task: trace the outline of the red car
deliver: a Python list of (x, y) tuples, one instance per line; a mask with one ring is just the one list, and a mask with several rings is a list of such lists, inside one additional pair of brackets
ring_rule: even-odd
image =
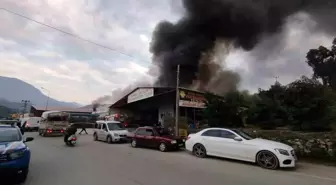
[(163, 152), (170, 150), (177, 150), (185, 147), (185, 139), (180, 137), (175, 137), (161, 132), (161, 133), (156, 129), (152, 127), (139, 127), (134, 133), (134, 134), (131, 139), (131, 146), (135, 148), (136, 147), (141, 147), (156, 148)]

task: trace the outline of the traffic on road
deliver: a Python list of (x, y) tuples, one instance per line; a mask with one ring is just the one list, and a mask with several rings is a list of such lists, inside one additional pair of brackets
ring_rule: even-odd
[[(209, 157), (211, 156), (228, 158), (255, 163), (264, 168), (273, 169), (280, 167), (295, 167), (296, 158), (292, 148), (283, 144), (262, 139), (253, 138), (245, 133), (237, 130), (218, 128), (205, 129), (195, 134), (191, 134), (186, 138), (171, 136), (163, 130), (153, 127), (139, 127), (130, 135), (123, 125), (115, 121), (97, 121), (98, 128), (88, 130), (90, 134), (75, 134), (76, 140), (76, 145), (65, 144), (60, 137), (42, 137), (36, 132), (22, 132), (17, 125), (0, 125), (0, 163), (1, 175), (6, 174), (6, 182), (17, 183), (23, 183), (31, 185), (50, 184), (93, 184), (94, 179), (102, 183), (107, 183), (110, 176), (114, 182), (124, 184), (144, 184), (148, 185), (167, 184), (171, 181), (175, 184), (185, 184), (191, 182), (196, 185), (206, 183), (205, 178), (208, 178), (208, 183), (215, 184), (223, 184), (224, 180), (231, 184), (280, 184), (298, 182), (295, 184), (305, 184), (311, 181), (321, 184), (334, 184), (336, 180), (330, 177), (322, 177), (304, 174), (312, 179), (303, 178), (298, 168), (288, 171), (276, 170), (278, 171), (259, 169), (254, 165), (234, 161), (230, 161)], [(161, 154), (151, 149), (155, 149), (167, 153)], [(196, 159), (207, 157), (207, 161)], [(0, 182), (5, 182), (2, 176)], [(193, 174), (192, 178), (187, 174)], [(146, 176), (152, 177), (147, 179)]]

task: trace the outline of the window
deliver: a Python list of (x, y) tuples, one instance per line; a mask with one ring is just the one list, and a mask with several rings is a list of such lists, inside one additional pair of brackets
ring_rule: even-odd
[(14, 128), (8, 128), (10, 129), (4, 128), (6, 129), (0, 129), (0, 142), (8, 142), (21, 141), (21, 135), (18, 129)]
[(240, 136), (245, 139), (248, 140), (254, 139), (254, 137), (243, 131), (235, 129), (231, 130), (233, 131)]
[(220, 130), (220, 137), (223, 138), (232, 139), (236, 137), (236, 135), (229, 131), (224, 130)]
[(107, 131), (107, 127), (106, 124), (102, 124), (102, 129), (105, 131)]
[(144, 129), (138, 129), (136, 133), (136, 135), (146, 135), (146, 130)]
[(153, 136), (154, 134), (153, 130), (151, 129), (139, 129), (136, 133), (136, 135), (149, 136)]
[(209, 131), (205, 131), (202, 135), (202, 136), (215, 137), (219, 137), (220, 135), (219, 130), (207, 130)]
[(108, 123), (108, 126), (109, 130), (125, 130), (124, 126), (120, 123)]
[(154, 133), (152, 129), (146, 129), (146, 135), (149, 136), (154, 136)]

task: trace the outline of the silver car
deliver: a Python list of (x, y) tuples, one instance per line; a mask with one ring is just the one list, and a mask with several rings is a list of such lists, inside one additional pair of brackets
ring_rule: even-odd
[(121, 141), (127, 141), (128, 130), (125, 128), (123, 124), (117, 121), (97, 121), (97, 128), (95, 128), (93, 136), (96, 141), (100, 140), (101, 141), (105, 141), (108, 143), (113, 143)]

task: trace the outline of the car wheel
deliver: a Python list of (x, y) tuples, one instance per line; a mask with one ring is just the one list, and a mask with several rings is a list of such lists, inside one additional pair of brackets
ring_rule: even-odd
[(165, 143), (160, 143), (159, 148), (160, 151), (162, 152), (166, 152), (167, 151), (167, 147)]
[(138, 147), (137, 146), (137, 142), (134, 138), (131, 142), (131, 146), (134, 148)]
[(26, 181), (29, 169), (28, 168), (24, 168), (23, 170), (22, 168), (22, 173), (20, 173), (16, 179), (16, 183), (19, 183), (20, 184), (25, 182)]
[(197, 157), (201, 158), (205, 158), (207, 155), (205, 147), (201, 144), (195, 144), (193, 148), (193, 152), (192, 150), (193, 155), (195, 155)]
[(113, 144), (113, 141), (110, 135), (109, 137), (108, 135), (107, 139), (107, 143), (111, 144), (112, 142)]
[(98, 141), (98, 138), (96, 133), (93, 134), (94, 140), (94, 141)]
[(268, 151), (261, 151), (257, 153), (256, 160), (257, 164), (263, 168), (268, 169), (274, 170), (278, 168), (279, 166), (279, 161), (277, 157), (272, 152)]

